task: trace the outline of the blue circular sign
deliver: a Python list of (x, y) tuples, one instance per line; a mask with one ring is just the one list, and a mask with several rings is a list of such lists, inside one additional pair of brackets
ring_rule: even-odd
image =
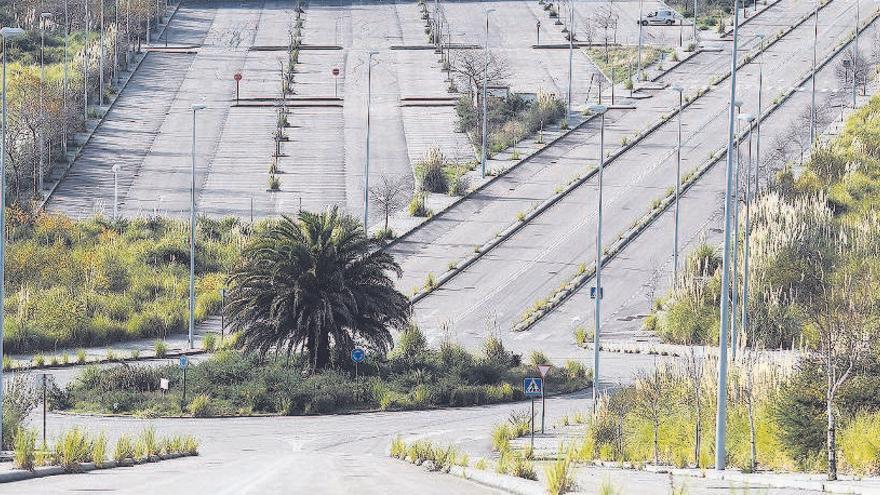
[(185, 355), (181, 355), (179, 359), (179, 368), (181, 369), (185, 369), (188, 365), (188, 359)]
[(351, 358), (353, 362), (357, 363), (364, 362), (366, 355), (366, 351), (362, 348), (356, 348), (351, 351)]

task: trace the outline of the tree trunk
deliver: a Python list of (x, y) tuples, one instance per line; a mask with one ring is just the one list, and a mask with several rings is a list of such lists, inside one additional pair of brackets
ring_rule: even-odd
[(827, 469), (827, 476), (829, 481), (837, 480), (837, 468), (836, 445), (835, 416), (834, 418), (832, 399), (830, 393), (826, 401), (827, 425), (827, 460), (828, 464)]
[(694, 451), (695, 461), (695, 466), (698, 467), (700, 466), (701, 449), (701, 432), (702, 428), (701, 415), (701, 410), (699, 400), (697, 400), (696, 405), (695, 437), (695, 447)]
[(653, 435), (653, 453), (654, 465), (659, 465), (659, 422), (656, 418), (654, 422)]
[(757, 463), (756, 456), (756, 430), (754, 414), (754, 406), (750, 399), (748, 406), (749, 423), (750, 441), (750, 471), (755, 472)]

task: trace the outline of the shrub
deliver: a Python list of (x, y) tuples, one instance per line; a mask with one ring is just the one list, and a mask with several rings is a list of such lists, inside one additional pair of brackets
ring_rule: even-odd
[(449, 183), (444, 168), (445, 162), (445, 158), (438, 147), (431, 147), (422, 159), (415, 164), (415, 174), (419, 190), (437, 193), (446, 193), (449, 188)]
[(529, 356), (529, 364), (535, 367), (540, 364), (551, 364), (551, 362), (544, 353), (538, 350), (533, 350)]
[(106, 459), (106, 455), (107, 441), (105, 436), (102, 432), (95, 440), (92, 445), (91, 460), (96, 466), (101, 467), (105, 463)]
[(404, 460), (406, 455), (406, 445), (404, 441), (398, 436), (392, 439), (389, 456)]
[(535, 471), (534, 464), (530, 461), (521, 456), (510, 453), (507, 454), (512, 458), (507, 468), (510, 475), (521, 478), (531, 480), (538, 480), (537, 475)]
[(45, 358), (43, 355), (38, 353), (32, 358), (33, 366), (37, 368), (40, 368), (45, 366)]
[(150, 426), (141, 431), (139, 443), (143, 446), (143, 455), (148, 458), (159, 454), (159, 446), (154, 427)]
[(183, 453), (190, 456), (198, 455), (199, 441), (192, 435), (184, 437), (183, 442)]
[(190, 403), (188, 407), (189, 412), (191, 413), (193, 417), (208, 417), (213, 415), (213, 410), (210, 397), (206, 394), (199, 394)]
[(209, 352), (214, 352), (216, 348), (217, 338), (216, 334), (212, 333), (207, 333), (203, 335), (202, 342), (202, 348)]
[(418, 217), (427, 217), (432, 214), (431, 210), (426, 206), (424, 193), (418, 192), (413, 195), (408, 206), (408, 211), (411, 216)]
[(76, 427), (63, 433), (55, 445), (55, 452), (56, 460), (63, 469), (68, 472), (77, 472), (80, 468), (80, 463), (89, 461), (92, 453), (92, 445), (87, 436), (81, 429)]
[(131, 438), (123, 433), (117, 440), (114, 450), (113, 459), (118, 463), (128, 459), (134, 458), (134, 447)]
[(421, 330), (414, 322), (410, 322), (402, 331), (399, 336), (396, 344), (392, 352), (392, 356), (398, 356), (413, 360), (427, 349), (427, 340)]
[(270, 174), (268, 180), (268, 187), (270, 191), (279, 191), (281, 186), (281, 182), (277, 175)]
[(493, 430), (491, 436), (492, 445), (493, 449), (499, 452), (505, 452), (509, 450), (510, 446), (510, 440), (515, 437), (507, 423), (497, 424)]
[(16, 432), (14, 440), (13, 462), (15, 467), (19, 469), (29, 470), (33, 470), (34, 466), (35, 458), (36, 432), (29, 429), (19, 428)]
[(162, 358), (166, 356), (168, 348), (168, 346), (166, 342), (162, 340), (156, 340), (154, 343), (154, 353), (157, 358)]
[(3, 371), (8, 371), (12, 369), (14, 364), (12, 358), (6, 355), (3, 355), (2, 360), (2, 367)]
[(866, 476), (875, 476), (880, 473), (880, 413), (876, 412), (872, 413), (863, 412), (855, 416), (839, 433), (839, 443), (843, 463), (846, 468), (857, 475)]
[(76, 352), (76, 362), (79, 364), (83, 364), (86, 362), (87, 356), (84, 350), (79, 348)]
[(554, 462), (545, 468), (546, 484), (549, 495), (561, 495), (575, 490), (575, 485), (571, 470), (571, 464), (570, 460), (567, 456), (558, 459)]

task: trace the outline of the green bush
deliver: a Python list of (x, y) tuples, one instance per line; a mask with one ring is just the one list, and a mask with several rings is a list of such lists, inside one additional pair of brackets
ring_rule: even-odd
[(90, 460), (92, 452), (92, 445), (86, 433), (77, 427), (63, 433), (55, 445), (55, 456), (58, 463), (66, 472), (76, 472), (80, 470), (80, 464)]
[(23, 428), (19, 428), (16, 432), (14, 440), (13, 462), (15, 467), (19, 469), (29, 470), (33, 470), (34, 466), (35, 458), (36, 432)]
[(216, 334), (212, 333), (205, 333), (202, 338), (202, 348), (209, 352), (213, 352), (216, 350), (217, 338)]
[(131, 437), (124, 434), (117, 439), (114, 450), (113, 458), (117, 463), (134, 458), (134, 446)]
[(160, 340), (156, 340), (154, 343), (154, 352), (156, 357), (161, 358), (166, 356), (168, 348), (167, 342)]
[(418, 189), (425, 191), (436, 193), (446, 193), (449, 188), (449, 183), (444, 169), (446, 159), (438, 147), (432, 147), (427, 152), (423, 158), (415, 164), (415, 173)]
[(193, 417), (208, 417), (213, 415), (213, 412), (210, 397), (206, 394), (200, 394), (191, 401), (187, 409)]
[(102, 432), (92, 444), (91, 461), (96, 464), (96, 466), (100, 467), (106, 462), (107, 448), (107, 441), (105, 436)]
[(545, 474), (547, 491), (551, 495), (561, 495), (575, 490), (575, 485), (571, 470), (571, 462), (568, 456), (564, 456), (559, 458), (549, 465), (545, 467)]
[(408, 205), (408, 211), (411, 216), (418, 217), (427, 217), (431, 216), (432, 212), (425, 204), (425, 194), (417, 191), (413, 196)]

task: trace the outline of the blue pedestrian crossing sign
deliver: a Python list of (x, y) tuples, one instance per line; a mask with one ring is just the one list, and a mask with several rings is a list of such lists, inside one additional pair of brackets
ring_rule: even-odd
[(525, 396), (530, 397), (541, 396), (543, 392), (543, 382), (542, 378), (536, 377), (529, 377), (523, 379), (523, 389)]
[(351, 358), (353, 362), (358, 363), (363, 362), (365, 359), (366, 353), (364, 349), (359, 347), (351, 350)]

